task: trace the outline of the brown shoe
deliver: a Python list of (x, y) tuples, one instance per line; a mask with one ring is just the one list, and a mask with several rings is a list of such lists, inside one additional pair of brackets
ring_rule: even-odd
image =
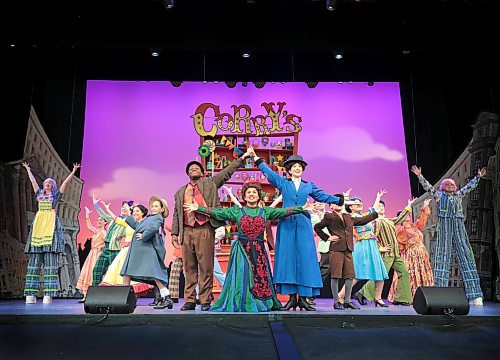
[(191, 302), (187, 302), (179, 309), (182, 311), (188, 311), (195, 310), (196, 306), (196, 304)]

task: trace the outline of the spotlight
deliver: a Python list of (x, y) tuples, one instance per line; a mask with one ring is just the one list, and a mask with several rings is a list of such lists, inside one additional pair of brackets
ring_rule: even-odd
[(171, 85), (174, 87), (180, 87), (182, 83), (182, 81), (171, 81)]
[(16, 42), (12, 40), (10, 40), (9, 43), (9, 47), (13, 48), (16, 47)]
[(306, 83), (309, 89), (310, 88), (315, 88), (318, 84), (318, 82), (306, 82)]
[(161, 52), (161, 49), (159, 48), (150, 48), (150, 50), (151, 56), (155, 57), (159, 57)]
[(335, 11), (337, 7), (338, 0), (326, 0), (326, 9), (330, 11)]
[(256, 1), (257, 0), (246, 0), (246, 4), (250, 6), (253, 5), (255, 5)]
[(246, 59), (250, 58), (251, 56), (251, 51), (249, 50), (242, 50), (241, 52), (241, 56)]
[(265, 82), (254, 82), (255, 87), (259, 89), (263, 88), (265, 86)]
[(338, 84), (343, 84), (343, 81), (338, 81)]
[(169, 9), (173, 8), (175, 4), (175, 0), (161, 0), (161, 2), (163, 6), (165, 9)]
[(234, 88), (236, 86), (236, 82), (228, 81), (227, 83), (226, 81), (226, 86), (228, 86), (230, 88)]
[(242, 86), (245, 87), (249, 86), (248, 85), (248, 83), (246, 82), (242, 82)]
[(333, 54), (335, 58), (335, 59), (339, 60), (343, 58), (343, 51), (341, 50), (335, 50), (334, 49)]
[(368, 86), (374, 86), (374, 82), (373, 81), (369, 81), (368, 84)]
[(349, 84), (353, 84), (353, 81), (348, 81)]

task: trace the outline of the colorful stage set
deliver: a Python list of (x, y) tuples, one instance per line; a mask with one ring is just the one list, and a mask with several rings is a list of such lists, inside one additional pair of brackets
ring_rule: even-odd
[[(267, 83), (264, 88), (244, 87), (239, 83), (232, 89), (221, 83), (184, 82), (176, 88), (169, 82), (93, 81), (87, 83), (83, 153), (78, 177), (83, 181), (78, 222), (80, 227), (76, 241), (80, 249), (96, 234), (86, 226), (86, 214), (94, 225), (99, 218), (92, 197), (107, 203), (115, 214), (119, 215), (122, 202), (132, 200), (147, 207), (152, 194), (167, 199), (169, 214), (165, 219), (167, 252), (164, 262), (172, 276), (172, 265), (179, 255), (171, 244), (170, 233), (174, 211), (174, 193), (188, 182), (185, 165), (194, 159), (203, 164), (207, 176), (215, 176), (252, 146), (259, 157), (280, 177), (286, 176), (285, 162), (291, 155), (301, 155), (308, 165), (303, 178), (330, 194), (342, 193), (351, 188), (351, 197), (359, 197), (367, 210), (375, 200), (378, 190), (388, 191), (383, 197), (387, 217), (396, 217), (412, 197), (410, 188), (411, 166), (407, 159), (399, 84), (395, 82), (379, 83), (369, 87), (367, 83), (318, 83), (314, 88), (302, 83)], [(370, 356), (375, 351), (406, 348), (411, 358), (440, 358), (442, 351), (458, 359), (495, 353), (500, 339), (500, 305), (486, 300), (483, 306), (469, 306), (462, 289), (447, 299), (421, 293), (414, 306), (393, 305), (388, 299), (383, 309), (370, 300), (358, 310), (334, 310), (329, 277), (320, 295), (314, 299), (316, 311), (276, 311), (248, 313), (202, 312), (198, 304), (196, 311), (179, 311), (184, 304), (181, 278), (179, 301), (170, 309), (159, 310), (147, 305), (152, 301), (153, 292), (142, 291), (136, 300), (134, 294), (122, 293), (120, 302), (110, 305), (113, 301), (104, 296), (96, 303), (91, 290), (82, 304), (80, 289), (74, 298), (55, 295), (51, 304), (26, 304), (24, 299), (0, 300), (1, 354), (14, 358), (31, 358), (37, 356), (52, 357), (86, 358), (100, 354), (104, 357), (172, 358), (189, 353), (198, 357), (202, 351), (207, 358), (289, 359), (300, 358), (322, 358), (326, 354), (348, 356)], [(223, 208), (233, 207), (232, 194), (241, 202), (241, 188), (247, 180), (261, 183), (263, 203), (269, 207), (280, 194), (250, 157), (232, 175), (218, 194)], [(234, 223), (228, 221), (216, 257), (223, 272), (227, 272), (231, 245), (237, 230)], [(273, 269), (277, 221), (271, 221), (266, 231), (267, 247)], [(221, 287), (214, 276), (214, 301), (221, 295)], [(21, 336), (29, 346), (22, 348), (14, 346)], [(424, 244), (429, 252), (431, 240), (425, 233)], [(277, 295), (284, 306), (289, 295)], [(382, 294), (387, 298), (390, 281)], [(417, 222), (418, 209), (412, 218)]]

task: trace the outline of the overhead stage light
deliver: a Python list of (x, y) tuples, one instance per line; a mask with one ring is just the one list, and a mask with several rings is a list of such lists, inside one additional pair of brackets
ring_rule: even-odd
[(326, 0), (326, 9), (330, 11), (335, 11), (335, 10), (337, 7), (338, 0)]
[(335, 59), (339, 60), (343, 58), (343, 50), (335, 50), (334, 49), (333, 54), (335, 58)]
[(250, 58), (251, 56), (251, 51), (249, 50), (242, 50), (241, 52), (241, 56), (246, 59)]
[(264, 87), (265, 86), (265, 82), (254, 82), (255, 87), (259, 89)]
[(160, 48), (150, 48), (150, 50), (151, 56), (156, 57), (160, 56), (161, 50)]
[(161, 0), (161, 2), (165, 9), (169, 9), (173, 8), (175, 4), (175, 0)]
[(374, 86), (374, 82), (373, 81), (369, 81), (368, 84), (368, 86)]
[(306, 82), (306, 83), (309, 89), (310, 88), (315, 88), (318, 84), (318, 82)]
[(232, 81), (228, 81), (227, 83), (226, 81), (226, 86), (228, 86), (230, 88), (234, 88), (236, 86), (236, 82)]

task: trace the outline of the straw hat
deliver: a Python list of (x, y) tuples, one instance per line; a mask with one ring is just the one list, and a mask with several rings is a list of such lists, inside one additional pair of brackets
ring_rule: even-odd
[(168, 208), (168, 204), (166, 200), (158, 197), (159, 196), (154, 195), (150, 198), (149, 202), (149, 206), (151, 209), (152, 204), (154, 201), (158, 201), (162, 204), (163, 210), (161, 213), (162, 217), (165, 218), (168, 216), (169, 212)]

